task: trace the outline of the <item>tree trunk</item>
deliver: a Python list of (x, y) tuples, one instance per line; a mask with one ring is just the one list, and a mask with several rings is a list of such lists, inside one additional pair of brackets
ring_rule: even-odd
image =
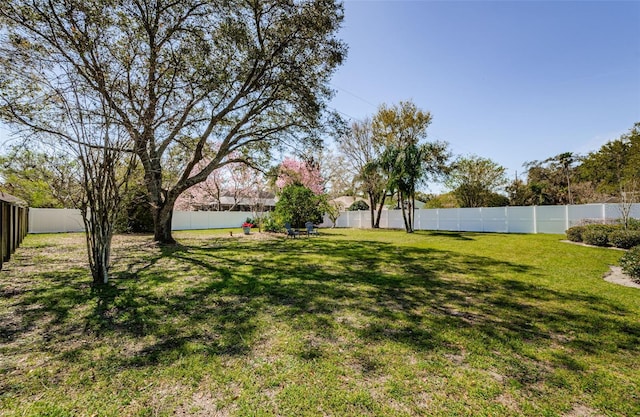
[[(99, 286), (107, 284), (109, 281), (109, 272), (108, 274), (110, 259), (110, 244), (111, 238), (104, 236), (96, 245), (93, 249), (93, 264), (91, 268), (94, 286)], [(108, 243), (104, 240), (108, 239)]]
[(172, 235), (172, 226), (173, 204), (169, 204), (165, 203), (162, 207), (154, 210), (154, 240), (163, 244), (175, 244), (176, 242)]
[(104, 205), (96, 204), (94, 199), (94, 210), (89, 209), (85, 206), (81, 207), (81, 211), (85, 227), (85, 232), (89, 264), (93, 280), (93, 286), (97, 287), (107, 284), (109, 281), (110, 251), (113, 232), (112, 225), (112, 215), (106, 211)]
[(375, 221), (374, 222), (376, 210), (376, 199), (374, 195), (374, 193), (370, 192), (368, 193), (369, 197), (369, 202), (370, 218), (371, 228), (376, 228)]
[(379, 228), (380, 226), (381, 213), (384, 206), (384, 204), (386, 200), (386, 192), (383, 192), (380, 204), (377, 209), (377, 212), (375, 224), (375, 228)]
[(404, 195), (400, 192), (398, 192), (398, 200), (401, 207), (402, 214), (403, 220), (405, 227), (405, 229), (407, 233), (411, 233), (412, 232), (410, 224), (407, 218), (407, 214), (404, 202)]
[(411, 201), (410, 222), (410, 227), (412, 232), (414, 231), (415, 223), (415, 191), (413, 191), (411, 197)]

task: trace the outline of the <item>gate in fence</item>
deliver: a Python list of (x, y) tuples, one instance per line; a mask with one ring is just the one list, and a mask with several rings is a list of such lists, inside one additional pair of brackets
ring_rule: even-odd
[(0, 192), (0, 270), (2, 269), (3, 263), (8, 261), (10, 257), (15, 251), (26, 235), (28, 231), (28, 221), (29, 209), (26, 203), (19, 199), (4, 193)]

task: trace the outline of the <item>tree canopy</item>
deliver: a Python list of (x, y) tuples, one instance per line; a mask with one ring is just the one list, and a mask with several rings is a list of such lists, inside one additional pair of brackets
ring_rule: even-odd
[(413, 231), (413, 215), (415, 208), (415, 195), (418, 185), (445, 172), (449, 156), (447, 143), (437, 142), (426, 142), (427, 129), (431, 121), (431, 114), (420, 109), (412, 101), (401, 101), (400, 103), (390, 106), (384, 104), (380, 106), (377, 113), (370, 119), (353, 123), (350, 132), (339, 140), (340, 148), (350, 162), (352, 168), (360, 182), (361, 188), (369, 197), (372, 227), (379, 227), (381, 213), (387, 197), (397, 194), (403, 213), (403, 218), (407, 232)]
[[(205, 179), (217, 168), (233, 162), (256, 164), (269, 157), (272, 146), (292, 141), (317, 141), (322, 118), (326, 113), (326, 103), (332, 93), (328, 83), (333, 72), (346, 56), (346, 46), (335, 37), (343, 18), (342, 6), (332, 0), (310, 0), (295, 2), (284, 0), (172, 1), (129, 0), (109, 0), (51, 2), (40, 0), (6, 0), (0, 10), (3, 48), (0, 52), (0, 116), (6, 121), (29, 131), (53, 135), (64, 141), (77, 142), (82, 138), (67, 127), (68, 106), (76, 106), (86, 113), (104, 113), (102, 104), (106, 102), (110, 123), (121, 126), (130, 138), (128, 150), (136, 155), (144, 170), (144, 182), (153, 211), (156, 241), (171, 242), (171, 214), (176, 200), (182, 192)], [(175, 169), (170, 173), (164, 168), (171, 163)]]
[(505, 174), (506, 169), (490, 159), (473, 155), (466, 157), (459, 157), (454, 163), (451, 171), (445, 183), (452, 191), (460, 207), (475, 207), (492, 206), (498, 199), (495, 194), (499, 191), (506, 185), (508, 181)]
[(630, 130), (619, 138), (605, 144), (597, 151), (586, 156), (579, 168), (580, 175), (584, 179), (592, 181), (600, 191), (615, 194), (630, 188), (637, 188), (637, 183), (640, 178), (640, 123), (636, 123)]

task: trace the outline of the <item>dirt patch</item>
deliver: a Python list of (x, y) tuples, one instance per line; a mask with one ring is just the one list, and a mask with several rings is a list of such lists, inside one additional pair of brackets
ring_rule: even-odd
[(575, 405), (572, 410), (568, 413), (563, 415), (565, 417), (603, 417), (603, 415), (598, 413), (596, 410), (590, 408), (583, 405)]
[(640, 284), (623, 272), (621, 267), (617, 266), (610, 266), (610, 271), (604, 275), (604, 279), (605, 281), (624, 286), (636, 288), (640, 288)]

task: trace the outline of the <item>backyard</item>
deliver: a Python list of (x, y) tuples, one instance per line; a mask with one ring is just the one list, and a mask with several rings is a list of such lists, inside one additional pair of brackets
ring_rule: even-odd
[(114, 237), (112, 281), (105, 289), (92, 289), (82, 234), (30, 235), (0, 273), (0, 415), (13, 416), (319, 416), (560, 416), (575, 417), (640, 415), (640, 290), (607, 283), (601, 277), (620, 259), (621, 251), (572, 245), (562, 242), (563, 235), (497, 234), (344, 229), (322, 230), (318, 237), (292, 239), (253, 232), (249, 237), (229, 230), (174, 232), (179, 245), (159, 246), (144, 234)]

